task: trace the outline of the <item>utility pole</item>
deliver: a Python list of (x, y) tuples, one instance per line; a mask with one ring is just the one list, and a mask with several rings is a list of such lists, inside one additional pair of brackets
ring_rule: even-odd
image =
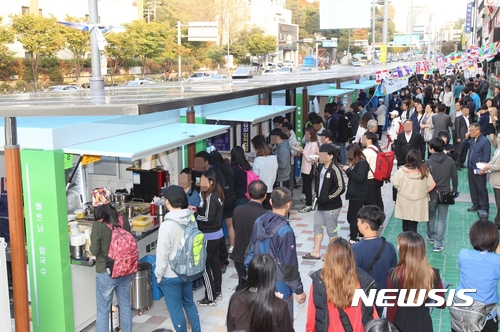
[[(178, 26), (178, 31), (177, 40), (179, 47), (181, 44), (181, 21), (178, 21), (177, 28)], [(178, 80), (180, 83), (181, 79), (181, 56), (179, 52), (178, 59)]]
[(372, 17), (372, 61), (372, 65), (374, 65), (375, 55), (376, 55), (375, 50), (375, 12), (376, 0), (373, 0)]
[(89, 16), (90, 22), (93, 27), (90, 32), (91, 59), (92, 73), (92, 77), (89, 78), (90, 84), (90, 88), (91, 102), (94, 104), (102, 104), (104, 101), (104, 79), (101, 73), (101, 56), (97, 40), (97, 36), (99, 27), (97, 26), (98, 22), (98, 0), (89, 0)]
[[(389, 6), (389, 2), (388, 0), (384, 0), (384, 10), (383, 27), (382, 42), (383, 46), (387, 54), (388, 36), (388, 26)], [(387, 55), (386, 53), (386, 57), (387, 59)]]
[(410, 38), (410, 53), (412, 53), (413, 37), (413, 31), (414, 27), (413, 22), (414, 22), (413, 17), (413, 0), (411, 0), (410, 7), (410, 32), (409, 30)]

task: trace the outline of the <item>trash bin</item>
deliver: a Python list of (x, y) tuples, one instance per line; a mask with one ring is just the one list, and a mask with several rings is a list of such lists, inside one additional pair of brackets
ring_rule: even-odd
[(156, 301), (160, 300), (163, 296), (163, 294), (158, 286), (158, 284), (155, 276), (156, 260), (156, 255), (147, 255), (140, 259), (140, 262), (145, 262), (151, 264), (152, 286), (152, 297), (154, 301)]
[(152, 295), (152, 278), (151, 271), (152, 265), (141, 261), (138, 265), (138, 271), (132, 275), (132, 279), (131, 296), (130, 295), (132, 309), (138, 310), (138, 316), (142, 315), (142, 309), (149, 310), (153, 302)]

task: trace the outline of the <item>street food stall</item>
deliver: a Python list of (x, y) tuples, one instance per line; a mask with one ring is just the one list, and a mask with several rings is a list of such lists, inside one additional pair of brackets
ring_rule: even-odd
[(267, 135), (272, 128), (272, 125), (269, 120), (279, 115), (283, 115), (295, 111), (295, 106), (256, 105), (255, 105), (207, 115), (203, 115), (206, 119), (207, 123), (222, 124), (227, 124), (231, 125), (231, 131), (219, 136), (217, 141), (212, 140), (212, 145), (217, 144), (216, 148), (224, 152), (229, 152), (233, 146), (242, 146), (247, 153), (252, 151), (251, 141), (252, 137), (258, 134)]
[(337, 103), (341, 103), (345, 106), (348, 106), (349, 100), (353, 98), (352, 95), (356, 92), (351, 89), (338, 89), (330, 88), (332, 89), (327, 89), (315, 92), (311, 92), (309, 95), (311, 97), (319, 97), (318, 99), (320, 114), (323, 117), (324, 114), (322, 112), (326, 103), (336, 102)]
[[(369, 80), (359, 81), (359, 83), (346, 82), (342, 82), (341, 84), (341, 88), (344, 89), (348, 89), (355, 90), (352, 101), (347, 102), (355, 102), (357, 97), (359, 96), (360, 90), (364, 90), (366, 91), (377, 86), (377, 84), (376, 80)], [(371, 97), (373, 97), (373, 94), (370, 94)]]

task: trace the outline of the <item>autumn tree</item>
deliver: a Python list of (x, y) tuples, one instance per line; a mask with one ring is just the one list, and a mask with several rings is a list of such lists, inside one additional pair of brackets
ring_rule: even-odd
[(14, 42), (14, 32), (5, 25), (3, 23), (2, 25), (3, 17), (0, 16), (0, 79), (5, 80), (9, 79), (14, 73), (13, 68), (11, 64), (14, 60), (13, 56), (14, 54), (6, 45)]
[(28, 14), (10, 15), (12, 28), (16, 36), (16, 40), (22, 44), (25, 50), (31, 54), (30, 60), (33, 73), (34, 89), (37, 90), (38, 72), (40, 57), (47, 56), (53, 56), (64, 47), (65, 42), (65, 38), (61, 31), (60, 25), (57, 22), (55, 17), (45, 17), (40, 15)]
[(123, 65), (128, 57), (132, 57), (132, 54), (136, 54), (136, 51), (134, 49), (134, 45), (128, 37), (127, 32), (117, 33), (111, 32), (106, 35), (107, 46), (106, 44), (104, 53), (108, 56), (108, 65), (110, 69), (110, 75), (112, 85), (113, 83), (113, 77), (115, 74), (119, 74), (119, 70)]
[(269, 53), (276, 51), (277, 45), (277, 38), (274, 36), (267, 36), (262, 33), (257, 32), (252, 34), (251, 34), (246, 42), (247, 49), (251, 56), (256, 56), (259, 60), (259, 67), (260, 67), (262, 56)]
[(142, 67), (141, 74), (144, 78), (146, 60), (154, 58), (165, 52), (168, 37), (172, 35), (173, 31), (169, 27), (168, 23), (160, 23), (154, 22), (148, 23), (143, 20), (137, 20), (125, 25), (126, 29), (126, 34), (133, 46), (134, 47), (129, 49), (131, 57), (135, 57), (141, 59)]
[[(65, 46), (67, 50), (71, 53), (72, 57), (73, 71), (76, 81), (78, 81), (81, 74), (86, 53), (90, 51), (90, 36), (89, 32), (67, 27), (63, 26), (62, 29), (66, 41)], [(65, 16), (65, 21), (70, 22), (86, 22), (85, 18), (79, 18), (68, 15)]]

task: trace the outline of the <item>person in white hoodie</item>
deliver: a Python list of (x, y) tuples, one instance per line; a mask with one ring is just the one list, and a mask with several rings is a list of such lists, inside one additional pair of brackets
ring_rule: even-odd
[(157, 279), (158, 285), (164, 296), (167, 308), (169, 312), (175, 331), (180, 332), (187, 332), (187, 325), (184, 310), (188, 318), (192, 332), (201, 332), (200, 322), (197, 308), (193, 298), (193, 291), (192, 282), (185, 282), (170, 268), (169, 261), (175, 257), (180, 242), (184, 233), (184, 226), (191, 222), (195, 222), (194, 216), (188, 208), (188, 202), (186, 194), (182, 188), (175, 185), (170, 185), (165, 192), (165, 203), (169, 212), (165, 215), (164, 222), (160, 225), (156, 253), (156, 262), (155, 275)]

